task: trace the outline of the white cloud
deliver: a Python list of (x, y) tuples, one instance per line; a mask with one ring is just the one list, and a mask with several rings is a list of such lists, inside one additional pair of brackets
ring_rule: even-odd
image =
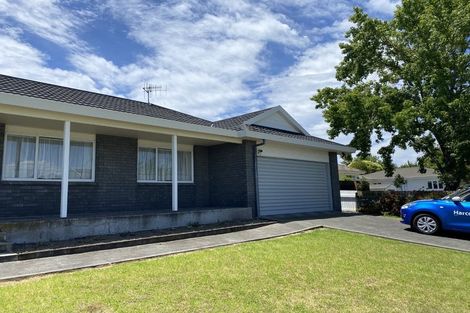
[(332, 87), (340, 85), (335, 78), (335, 66), (341, 61), (342, 57), (338, 42), (331, 42), (317, 45), (305, 51), (296, 64), (277, 77), (269, 79), (260, 91), (265, 94), (268, 102), (272, 105), (281, 105), (300, 122), (313, 135), (327, 139), (326, 131), (328, 127), (324, 121), (320, 110), (315, 109), (315, 103), (310, 100), (311, 96), (319, 89), (328, 86)]
[[(138, 0), (126, 1), (110, 0), (103, 7), (104, 12), (110, 12), (128, 26), (130, 37), (154, 52), (131, 66), (120, 68), (126, 78), (117, 80), (128, 85), (131, 90), (129, 96), (142, 99), (142, 83), (147, 82), (168, 85), (167, 96), (153, 100), (157, 103), (210, 119), (216, 119), (232, 111), (242, 112), (259, 106), (260, 102), (246, 84), (246, 81), (261, 78), (261, 70), (264, 64), (260, 56), (267, 43), (273, 42), (292, 47), (303, 47), (309, 42), (286, 22), (283, 17), (273, 13), (263, 5), (250, 4), (244, 1), (214, 1), (210, 3), (191, 1), (157, 5)], [(85, 67), (81, 71), (94, 75), (90, 70)]]
[(19, 23), (27, 30), (37, 35), (61, 46), (80, 49), (84, 48), (84, 42), (76, 37), (76, 32), (92, 13), (78, 10), (73, 12), (66, 10), (55, 0), (17, 0), (13, 1), (5, 0), (0, 0), (0, 20), (13, 19)]
[(369, 11), (383, 14), (391, 16), (396, 8), (396, 6), (400, 4), (401, 0), (370, 0), (366, 3), (366, 7)]
[(0, 33), (0, 68), (2, 74), (38, 80), (55, 84), (63, 85), (71, 87), (93, 91), (109, 93), (111, 90), (98, 88), (93, 80), (89, 77), (85, 75), (71, 71), (64, 70), (56, 68), (48, 68), (45, 63), (46, 56), (38, 50), (27, 43), (23, 42), (16, 38)]
[[(141, 86), (146, 82), (165, 85), (169, 88), (166, 96), (152, 97), (152, 102), (212, 120), (234, 114), (238, 114), (272, 105), (281, 105), (314, 135), (325, 138), (328, 126), (310, 98), (318, 88), (339, 86), (335, 78), (335, 67), (342, 57), (338, 44), (351, 24), (346, 18), (351, 11), (351, 4), (346, 1), (327, 2), (318, 0), (266, 1), (252, 3), (242, 0), (227, 1), (217, 0), (206, 2), (187, 0), (159, 3), (142, 0), (111, 0), (98, 4), (99, 12), (106, 18), (110, 14), (128, 27), (128, 38), (146, 47), (146, 55), (139, 55), (134, 63), (119, 66), (104, 55), (97, 55), (80, 36), (80, 30), (94, 15), (88, 11), (73, 12), (55, 0), (15, 1), (0, 0), (0, 71), (5, 74), (39, 80), (82, 89), (124, 96), (139, 100), (146, 100)], [(49, 56), (22, 40), (24, 31), (32, 32), (65, 48), (69, 52), (66, 56), (75, 70), (66, 70), (49, 66)], [(294, 64), (277, 76), (269, 76), (264, 73), (268, 65), (265, 58), (266, 45), (271, 42), (276, 43), (298, 57)], [(305, 29), (280, 8), (296, 8), (299, 14), (319, 21), (319, 27)], [(392, 12), (395, 2), (381, 0), (367, 2), (368, 10), (376, 12)], [(335, 140), (347, 144), (351, 136), (341, 136)], [(398, 161), (412, 154), (398, 152)], [(332, 17), (335, 21), (326, 23)]]

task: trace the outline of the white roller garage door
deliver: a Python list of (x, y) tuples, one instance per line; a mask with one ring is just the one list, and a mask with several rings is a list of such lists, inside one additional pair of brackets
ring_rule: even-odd
[(300, 213), (307, 213), (332, 210), (329, 170), (328, 163), (266, 157), (257, 157), (258, 181), (259, 212), (260, 216)]

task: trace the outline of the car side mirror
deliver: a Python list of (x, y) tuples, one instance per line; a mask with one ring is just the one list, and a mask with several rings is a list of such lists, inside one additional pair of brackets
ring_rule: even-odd
[(462, 200), (462, 198), (458, 196), (456, 196), (451, 199), (453, 202), (461, 202)]

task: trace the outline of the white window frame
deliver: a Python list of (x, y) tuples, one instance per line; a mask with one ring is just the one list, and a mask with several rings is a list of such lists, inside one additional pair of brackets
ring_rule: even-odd
[[(39, 152), (39, 138), (48, 138), (62, 140), (63, 143), (63, 135), (60, 131), (39, 129), (35, 129), (27, 127), (19, 127), (7, 125), (4, 137), (2, 169), (2, 181), (32, 182), (59, 182), (63, 179), (41, 179), (37, 178), (37, 168)], [(8, 136), (18, 136), (35, 138), (35, 149), (34, 172), (34, 178), (5, 178), (7, 141)], [(91, 179), (69, 179), (69, 182), (77, 182), (90, 183), (95, 182), (95, 173), (96, 151), (96, 140), (94, 135), (73, 133), (71, 135), (71, 141), (90, 143), (93, 145), (92, 152), (92, 175)]]
[[(146, 140), (139, 140), (137, 148), (137, 162), (136, 166), (137, 170), (137, 178), (138, 176), (138, 156), (140, 148), (147, 148), (154, 149), (156, 154), (155, 157), (155, 180), (141, 180), (137, 179), (137, 183), (144, 183), (167, 184), (172, 184), (172, 181), (158, 181), (158, 149), (172, 150), (171, 147), (171, 143), (157, 142), (150, 141)], [(191, 181), (184, 181), (178, 180), (178, 183), (189, 184), (194, 183), (194, 146), (188, 145), (178, 144), (178, 148), (177, 151), (184, 152), (190, 152), (191, 156)]]

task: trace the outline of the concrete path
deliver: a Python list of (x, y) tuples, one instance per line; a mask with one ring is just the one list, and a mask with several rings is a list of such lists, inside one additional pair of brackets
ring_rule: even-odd
[(293, 221), (283, 220), (278, 223), (254, 229), (211, 236), (193, 238), (167, 242), (83, 253), (13, 262), (0, 263), (0, 280), (10, 280), (51, 273), (67, 271), (90, 267), (94, 267), (134, 260), (156, 257), (197, 250), (288, 235), (322, 226), (357, 232), (389, 238), (470, 252), (470, 238), (453, 238), (421, 235), (405, 230), (406, 226), (400, 224), (397, 219), (382, 217), (355, 215), (334, 217), (324, 217), (318, 216), (314, 218)]

